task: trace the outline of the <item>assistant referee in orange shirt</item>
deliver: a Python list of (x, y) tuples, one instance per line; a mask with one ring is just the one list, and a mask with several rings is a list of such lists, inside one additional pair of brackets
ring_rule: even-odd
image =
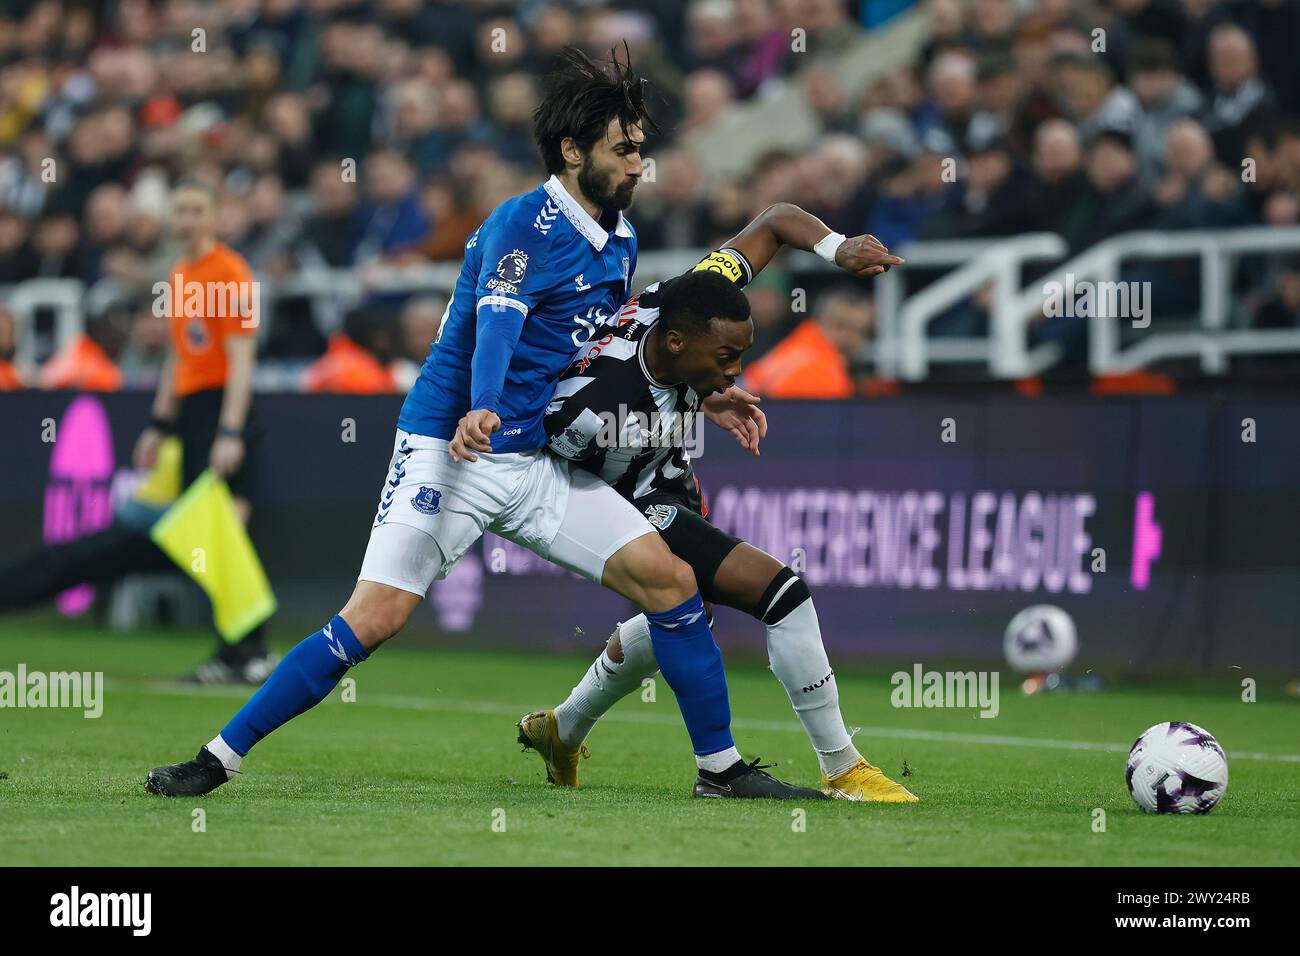
[[(182, 484), (186, 488), (208, 467), (228, 482), (240, 517), (246, 524), (250, 513), (248, 494), (250, 453), (256, 442), (256, 429), (250, 419), (259, 302), (254, 276), (245, 259), (217, 239), (218, 198), (212, 189), (196, 180), (184, 180), (173, 190), (172, 227), (183, 248), (183, 257), (170, 270), (167, 293), (159, 297), (169, 319), (171, 343), (156, 392), (150, 425), (139, 436), (133, 460), (139, 470), (153, 467), (161, 442), (172, 432), (180, 438), (182, 449)], [(272, 667), (265, 644), (262, 625), (232, 646), (218, 638), (218, 651), (189, 677), (198, 683), (261, 683)]]

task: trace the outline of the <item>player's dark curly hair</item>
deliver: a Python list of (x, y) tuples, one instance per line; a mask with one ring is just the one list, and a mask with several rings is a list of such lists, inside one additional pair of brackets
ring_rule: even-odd
[(630, 53), (624, 43), (624, 61), (620, 62), (617, 49), (612, 50), (609, 61), (598, 63), (574, 47), (565, 47), (559, 55), (559, 66), (545, 78), (543, 99), (533, 113), (534, 137), (548, 173), (558, 174), (566, 168), (560, 145), (566, 137), (572, 137), (582, 151), (588, 150), (603, 137), (611, 120), (617, 118), (626, 137), (630, 125), (638, 124), (647, 132), (659, 130), (647, 110), (644, 93), (645, 80), (630, 69)]
[(750, 303), (742, 289), (720, 274), (709, 271), (693, 271), (666, 283), (662, 288), (659, 319), (665, 331), (675, 330), (684, 335), (701, 334), (708, 331), (712, 318), (741, 322), (750, 320)]

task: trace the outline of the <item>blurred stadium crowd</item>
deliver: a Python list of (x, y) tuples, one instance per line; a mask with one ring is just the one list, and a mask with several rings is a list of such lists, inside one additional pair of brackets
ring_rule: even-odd
[[(849, 0), (643, 0), (504, 3), (482, 0), (8, 0), (0, 13), (0, 290), (33, 277), (76, 278), (86, 283), (86, 335), (34, 368), (14, 368), (15, 322), (0, 305), (0, 387), (153, 387), (167, 341), (166, 321), (150, 312), (151, 290), (177, 256), (167, 232), (168, 189), (184, 173), (222, 188), (221, 234), (266, 279), (283, 280), (304, 269), (347, 268), (367, 282), (379, 267), (459, 261), (464, 240), (493, 206), (542, 179), (529, 121), (547, 65), (565, 43), (602, 55), (626, 40), (635, 66), (651, 82), (662, 135), (646, 151), (655, 162), (630, 213), (644, 251), (707, 246), (723, 240), (773, 201), (795, 201), (847, 235), (869, 231), (891, 246), (914, 239), (1004, 236), (1042, 230), (1063, 235), (1073, 251), (1132, 228), (1204, 229), (1300, 223), (1300, 0), (928, 0), (919, 52), (882, 71), (854, 69), (873, 38)], [(286, 369), (282, 384), (318, 390), (397, 391), (409, 386), (435, 332), (444, 301), (375, 290), (362, 306), (326, 322), (309, 298), (279, 297), (260, 346), (263, 367)], [(758, 332), (752, 383), (774, 394), (798, 394), (800, 381), (830, 397), (861, 393), (868, 376), (858, 361), (872, 331), (872, 305), (862, 286), (832, 286), (800, 313), (790, 307), (795, 278), (777, 264), (750, 289)], [(1300, 327), (1300, 260), (1281, 256), (1244, 271), (1237, 292), (1259, 327)], [(1174, 263), (1156, 278), (1163, 307), (1177, 310), (1198, 286)], [(963, 335), (984, 321), (977, 302), (944, 318), (935, 331)], [(763, 123), (754, 109), (779, 97), (780, 123)], [(802, 146), (770, 127), (804, 130)], [(346, 160), (355, 161), (355, 184), (339, 174)]]

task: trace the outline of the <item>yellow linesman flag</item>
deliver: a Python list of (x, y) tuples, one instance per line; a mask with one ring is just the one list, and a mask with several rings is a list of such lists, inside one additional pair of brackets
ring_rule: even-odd
[(248, 535), (236, 511), (227, 485), (210, 470), (205, 470), (152, 527), (151, 536), (155, 543), (203, 588), (212, 602), (216, 628), (225, 641), (233, 644), (271, 616), (277, 605), (264, 570)]

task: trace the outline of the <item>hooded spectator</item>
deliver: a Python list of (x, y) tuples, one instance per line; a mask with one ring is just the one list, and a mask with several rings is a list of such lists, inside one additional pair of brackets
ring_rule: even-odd
[(303, 372), (301, 383), (302, 391), (358, 394), (395, 392), (398, 388), (391, 372), (385, 365), (382, 357), (390, 351), (391, 335), (382, 318), (374, 316), (370, 310), (358, 309), (348, 313), (342, 330), (331, 334), (326, 352)]
[(814, 317), (803, 322), (786, 338), (743, 372), (743, 386), (756, 394), (778, 398), (840, 399), (853, 397), (856, 391), (854, 374), (862, 349), (869, 339), (873, 324), (874, 312), (871, 300), (864, 290), (854, 287), (835, 287), (817, 298)]
[(125, 345), (129, 327), (129, 314), (118, 308), (111, 308), (99, 317), (87, 322), (85, 331), (77, 335), (41, 367), (38, 378), (40, 388), (55, 390), (116, 391), (122, 387), (123, 377), (114, 360)]
[(1142, 39), (1133, 45), (1127, 61), (1128, 87), (1136, 98), (1140, 110), (1132, 129), (1134, 148), (1145, 174), (1154, 175), (1164, 161), (1165, 135), (1170, 125), (1177, 120), (1198, 115), (1203, 107), (1203, 97), (1189, 81), (1178, 74), (1175, 50), (1167, 41), (1157, 39)]

